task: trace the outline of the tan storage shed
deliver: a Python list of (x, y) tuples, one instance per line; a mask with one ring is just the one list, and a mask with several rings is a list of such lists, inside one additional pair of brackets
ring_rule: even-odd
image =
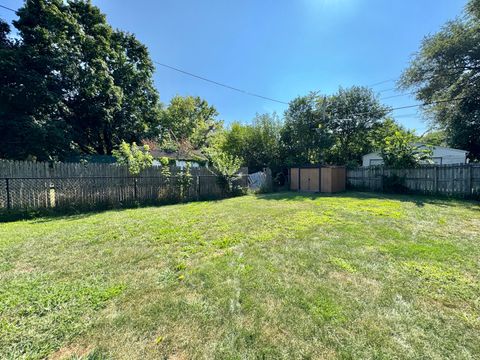
[(316, 192), (331, 193), (344, 191), (346, 186), (346, 169), (342, 166), (306, 166), (304, 167), (296, 167), (290, 169), (290, 190), (297, 191)]

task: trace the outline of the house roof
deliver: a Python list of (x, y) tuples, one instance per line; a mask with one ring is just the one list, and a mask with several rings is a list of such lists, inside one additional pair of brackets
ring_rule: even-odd
[[(429, 146), (435, 150), (436, 149), (442, 149), (447, 150), (453, 152), (461, 153), (466, 155), (467, 153), (468, 155), (468, 151), (453, 148), (441, 146)], [(372, 153), (368, 153), (362, 156), (363, 157), (371, 155), (379, 155), (379, 152), (370, 152)], [(422, 147), (427, 147), (427, 145), (420, 143), (417, 143), (413, 144)]]
[[(468, 151), (448, 147), (440, 146), (431, 146), (432, 148), (437, 149), (443, 149), (454, 152), (458, 152), (466, 154), (468, 154)], [(420, 146), (427, 147), (427, 145), (423, 144), (417, 144)]]
[(180, 160), (201, 161), (206, 161), (207, 159), (205, 155), (199, 150), (193, 150), (186, 153), (181, 152), (177, 151), (173, 152), (168, 152), (161, 150), (159, 150), (155, 149), (150, 151), (151, 155), (155, 158), (166, 157), (170, 159)]

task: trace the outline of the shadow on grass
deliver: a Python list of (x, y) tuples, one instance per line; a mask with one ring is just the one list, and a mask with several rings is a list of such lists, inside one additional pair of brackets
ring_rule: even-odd
[[(443, 197), (437, 197), (425, 195), (411, 195), (350, 191), (333, 194), (301, 192), (286, 191), (282, 192), (255, 195), (256, 198), (271, 201), (297, 201), (297, 202), (327, 198), (333, 198), (363, 200), (382, 199), (413, 203), (418, 207), (422, 207), (426, 204), (434, 204), (438, 206), (462, 206), (472, 210), (480, 211), (480, 202), (476, 200), (467, 200)], [(5, 223), (14, 222), (22, 220), (30, 220), (40, 223), (56, 220), (67, 220), (72, 221), (85, 218), (108, 211), (115, 212), (121, 212), (132, 209), (136, 209), (152, 207), (160, 207), (200, 202), (204, 201), (213, 202), (224, 200), (224, 198), (212, 198), (210, 199), (201, 199), (197, 201), (179, 202), (146, 203), (142, 204), (125, 204), (122, 206), (100, 206), (93, 208), (77, 207), (73, 206), (69, 208), (16, 211), (0, 211), (0, 223)]]
[(217, 202), (223, 200), (223, 198), (204, 198), (204, 199), (185, 201), (171, 201), (157, 202), (135, 203), (131, 203), (114, 206), (110, 205), (101, 205), (94, 207), (77, 206), (73, 205), (67, 208), (50, 208), (30, 210), (0, 210), (0, 223), (7, 223), (25, 220), (31, 220), (37, 223), (43, 223), (58, 220), (65, 220), (72, 221), (85, 218), (106, 212), (121, 212), (133, 209), (139, 209), (153, 207), (166, 207), (168, 206), (195, 203), (206, 201), (211, 202)]
[(25, 220), (31, 220), (37, 223), (42, 223), (57, 220), (69, 220), (71, 221), (90, 217), (91, 216), (108, 211), (118, 212), (139, 207), (141, 206), (130, 206), (121, 208), (105, 207), (93, 209), (83, 208), (85, 209), (49, 209), (27, 210), (20, 210), (0, 211), (0, 223), (7, 223)]
[(480, 211), (480, 202), (476, 200), (470, 200), (454, 198), (450, 197), (415, 194), (396, 194), (354, 191), (348, 190), (350, 191), (332, 194), (320, 193), (298, 192), (293, 191), (255, 195), (260, 199), (266, 200), (289, 201), (299, 201), (314, 200), (324, 198), (337, 198), (361, 200), (381, 199), (398, 201), (412, 203), (419, 207), (423, 207), (426, 204), (434, 204), (438, 206), (456, 206), (460, 205), (470, 209)]

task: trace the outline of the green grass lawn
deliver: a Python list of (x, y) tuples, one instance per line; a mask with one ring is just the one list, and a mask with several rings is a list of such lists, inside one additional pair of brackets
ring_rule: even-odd
[(480, 352), (480, 210), (478, 203), (432, 199), (425, 197), (395, 196), (349, 192), (336, 196), (318, 196), (289, 193), (242, 197), (214, 202), (203, 202), (4, 223), (0, 227), (0, 358), (169, 359), (214, 359), (423, 358), (478, 359)]

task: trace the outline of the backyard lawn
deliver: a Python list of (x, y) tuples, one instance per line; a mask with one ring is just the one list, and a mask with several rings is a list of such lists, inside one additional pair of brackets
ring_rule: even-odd
[(305, 195), (286, 193), (241, 197), (233, 199), (0, 223), (0, 358), (107, 359), (221, 359), (438, 358), (478, 359), (480, 352), (480, 208), (479, 203), (417, 197), (348, 192), (337, 196)]

